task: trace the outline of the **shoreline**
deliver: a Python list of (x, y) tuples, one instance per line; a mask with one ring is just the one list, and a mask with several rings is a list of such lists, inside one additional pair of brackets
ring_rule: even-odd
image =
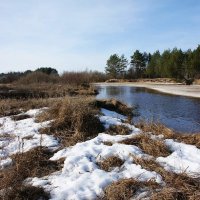
[(182, 96), (196, 98), (200, 98), (200, 85), (186, 85), (174, 83), (149, 83), (131, 82), (119, 82), (115, 83), (94, 83), (94, 85), (111, 86), (123, 86), (138, 87), (142, 87), (153, 90), (163, 93), (168, 94)]

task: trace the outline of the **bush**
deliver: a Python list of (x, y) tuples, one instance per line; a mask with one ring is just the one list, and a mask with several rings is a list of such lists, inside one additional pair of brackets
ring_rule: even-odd
[(58, 83), (59, 81), (59, 77), (54, 75), (49, 75), (45, 73), (41, 72), (35, 72), (28, 74), (25, 76), (20, 78), (17, 82), (19, 84), (26, 84), (24, 85), (31, 84), (36, 84), (40, 83), (38, 84), (45, 83)]
[(85, 71), (81, 72), (64, 72), (61, 77), (61, 81), (62, 83), (76, 85), (76, 86), (84, 84), (88, 84), (92, 82), (104, 82), (106, 79), (106, 75), (102, 73), (95, 71), (96, 72), (89, 71), (91, 72)]

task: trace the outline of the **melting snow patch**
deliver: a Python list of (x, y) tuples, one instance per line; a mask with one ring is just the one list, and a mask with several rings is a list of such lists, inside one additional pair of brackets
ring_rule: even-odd
[(193, 145), (190, 145), (173, 141), (172, 139), (169, 139), (165, 140), (166, 145), (168, 146), (173, 153), (166, 157), (161, 157), (157, 158), (157, 160), (166, 170), (175, 172), (176, 173), (180, 173), (185, 172), (189, 174), (191, 174), (200, 173), (200, 149)]
[(50, 147), (57, 147), (58, 145), (58, 141), (52, 136), (51, 136), (44, 134), (40, 134), (38, 129), (48, 126), (50, 122), (46, 122), (38, 123), (35, 122), (35, 117), (44, 110), (42, 109), (33, 109), (35, 110), (30, 110), (27, 112), (22, 114), (27, 114), (31, 116), (31, 118), (26, 119), (18, 121), (15, 121), (10, 118), (12, 117), (4, 117), (0, 118), (0, 124), (3, 124), (0, 128), (0, 168), (3, 168), (11, 164), (11, 160), (9, 156), (18, 152), (25, 152), (35, 147), (41, 146)]
[[(128, 145), (116, 143), (122, 140), (130, 137), (135, 134), (139, 134), (137, 129), (132, 125), (132, 130), (134, 130), (131, 135), (121, 136), (122, 135), (113, 136), (101, 133), (96, 138), (80, 143), (76, 144), (75, 146), (63, 149), (54, 154), (51, 160), (58, 160), (61, 158), (65, 158), (64, 166), (61, 171), (53, 174), (47, 177), (28, 179), (34, 186), (41, 186), (45, 188), (45, 190), (49, 191), (51, 195), (51, 199), (59, 200), (68, 199), (74, 199), (78, 200), (89, 199), (95, 199), (102, 194), (105, 187), (115, 181), (125, 178), (134, 178), (140, 181), (147, 181), (151, 179), (155, 180), (158, 183), (163, 183), (160, 175), (155, 172), (151, 172), (144, 169), (139, 165), (134, 164), (133, 161), (132, 156), (143, 157), (149, 157), (145, 154), (137, 147), (132, 145)], [(118, 156), (125, 162), (121, 167), (117, 167), (108, 172), (100, 169), (97, 162), (105, 159), (112, 156)], [(108, 146), (103, 143), (108, 141), (114, 143), (112, 146)], [(111, 121), (105, 121), (110, 124), (111, 124)]]

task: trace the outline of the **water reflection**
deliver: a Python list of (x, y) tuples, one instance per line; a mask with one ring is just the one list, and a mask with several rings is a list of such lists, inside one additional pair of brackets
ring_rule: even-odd
[(151, 90), (144, 88), (125, 86), (98, 86), (100, 92), (97, 98), (115, 98), (119, 100), (123, 101), (132, 106), (136, 106), (139, 113), (139, 116), (133, 118), (134, 123), (139, 121), (139, 120), (143, 119), (151, 121), (158, 121), (177, 131), (186, 132), (200, 132), (200, 99), (190, 98), (179, 96), (175, 96), (161, 93)]

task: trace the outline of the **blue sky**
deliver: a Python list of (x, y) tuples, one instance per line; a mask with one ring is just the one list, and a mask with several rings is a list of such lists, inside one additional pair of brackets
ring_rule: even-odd
[(55, 67), (61, 72), (71, 70), (78, 71), (88, 69), (104, 71), (106, 61), (111, 54), (116, 53), (120, 54), (124, 53), (127, 58), (137, 49), (143, 51), (152, 52), (158, 49), (162, 51), (169, 48), (177, 47), (185, 50), (189, 48), (194, 49), (200, 42), (200, 0), (0, 0), (0, 72), (17, 71), (23, 71), (29, 69), (33, 70), (39, 67)]

